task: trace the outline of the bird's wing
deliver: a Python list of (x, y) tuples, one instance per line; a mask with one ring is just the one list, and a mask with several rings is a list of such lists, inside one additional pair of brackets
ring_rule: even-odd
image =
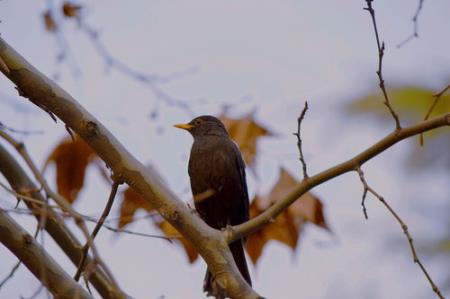
[(239, 224), (248, 220), (249, 218), (249, 201), (245, 173), (245, 165), (243, 161), (239, 150), (235, 143), (231, 141), (226, 146), (222, 146), (213, 152), (213, 161), (211, 171), (211, 179), (212, 187), (218, 192), (220, 197), (223, 197), (224, 203), (222, 203), (228, 207), (229, 215), (229, 222), (233, 225)]

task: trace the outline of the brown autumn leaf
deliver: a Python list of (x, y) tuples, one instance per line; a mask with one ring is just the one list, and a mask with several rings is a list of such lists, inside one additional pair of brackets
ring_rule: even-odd
[(55, 32), (57, 29), (57, 25), (50, 11), (48, 10), (43, 13), (44, 22), (46, 30), (50, 32)]
[[(146, 200), (139, 194), (129, 187), (122, 193), (122, 200), (120, 210), (119, 220), (118, 227), (122, 228), (134, 221), (134, 216), (137, 210), (142, 209), (149, 213), (153, 211), (154, 209), (148, 201)], [(170, 223), (165, 220), (163, 220), (159, 217), (151, 218), (151, 220), (167, 237), (174, 238), (175, 243), (181, 245), (186, 253), (190, 263), (193, 263), (198, 257), (198, 253), (189, 241), (182, 237), (179, 233)]]
[(238, 119), (227, 117), (226, 112), (222, 112), (222, 113), (218, 118), (223, 122), (227, 129), (229, 133), (231, 138), (237, 143), (239, 147), (246, 165), (250, 167), (254, 170), (253, 168), (257, 151), (257, 144), (258, 138), (266, 136), (273, 136), (273, 134), (266, 128), (257, 122), (255, 121), (253, 113), (250, 113), (243, 117)]
[[(294, 251), (296, 250), (299, 238), (305, 222), (310, 222), (323, 228), (328, 229), (323, 213), (323, 205), (317, 197), (308, 192), (301, 197), (279, 215), (276, 218), (273, 223), (267, 225), (257, 232), (249, 236), (247, 241), (246, 248), (249, 255), (253, 263), (256, 264), (262, 253), (264, 246), (271, 240), (275, 240), (287, 245)], [(260, 214), (274, 203), (288, 195), (299, 182), (289, 174), (286, 170), (282, 168), (277, 182), (268, 195), (264, 197), (256, 196), (253, 200), (250, 207), (250, 213), (252, 218)]]
[(118, 227), (121, 228), (134, 221), (134, 215), (138, 209), (143, 209), (150, 213), (153, 209), (153, 208), (148, 201), (147, 201), (139, 194), (132, 189), (133, 188), (128, 187), (122, 194), (122, 200), (120, 209), (120, 213)]
[(176, 240), (177, 244), (179, 242), (183, 247), (188, 257), (190, 263), (192, 263), (197, 260), (198, 256), (199, 256), (197, 251), (193, 245), (187, 240), (181, 236), (179, 232), (168, 222), (164, 220), (156, 224), (167, 237), (173, 237), (177, 238)]
[(66, 3), (65, 1), (62, 7), (63, 15), (68, 18), (80, 17), (79, 16), (79, 12), (82, 8), (82, 6), (78, 5), (75, 4), (68, 1)]
[(63, 139), (56, 147), (49, 156), (45, 164), (44, 169), (53, 161), (56, 165), (56, 180), (58, 193), (67, 199), (68, 202), (72, 203), (75, 201), (80, 190), (84, 184), (85, 173), (88, 165), (96, 156), (95, 152), (90, 147), (90, 146), (79, 137), (75, 137), (75, 139), (67, 138)]

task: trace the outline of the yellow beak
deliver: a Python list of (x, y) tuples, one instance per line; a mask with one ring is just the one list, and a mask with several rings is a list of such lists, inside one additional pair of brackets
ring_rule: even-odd
[(187, 124), (178, 124), (174, 125), (174, 127), (186, 130), (188, 131), (194, 127), (193, 125)]

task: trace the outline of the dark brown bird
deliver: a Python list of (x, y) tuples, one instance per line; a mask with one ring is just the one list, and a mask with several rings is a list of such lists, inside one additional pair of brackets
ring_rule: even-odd
[[(220, 230), (228, 225), (236, 225), (249, 220), (249, 204), (244, 163), (237, 145), (231, 140), (225, 127), (220, 120), (212, 116), (198, 116), (187, 124), (180, 124), (175, 127), (187, 130), (195, 138), (191, 150), (188, 169), (195, 206), (201, 218), (210, 226)], [(243, 277), (251, 286), (251, 281), (244, 253), (243, 240), (239, 240), (230, 244), (230, 249), (237, 265)], [(207, 271), (204, 283), (204, 290), (208, 295), (213, 294), (211, 273)]]

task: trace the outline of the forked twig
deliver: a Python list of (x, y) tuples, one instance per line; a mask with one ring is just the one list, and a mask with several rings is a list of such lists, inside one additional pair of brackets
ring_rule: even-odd
[(413, 39), (419, 37), (418, 30), (418, 19), (422, 9), (424, 0), (419, 0), (417, 9), (412, 19), (413, 25), (413, 33), (408, 36), (401, 42), (397, 45), (397, 48), (401, 48), (402, 47)]
[(386, 201), (384, 198), (368, 185), (363, 172), (358, 165), (355, 169), (359, 176), (360, 180), (364, 187), (363, 202), (365, 197), (367, 193), (371, 193), (375, 197), (384, 205), (400, 225), (408, 241), (409, 245), (412, 255), (414, 263), (417, 263), (428, 280), (433, 290), (437, 295), (440, 299), (444, 299), (444, 298), (436, 284), (433, 281), (431, 277), (417, 255), (415, 247), (413, 243), (413, 238), (409, 232), (408, 227), (398, 214), (395, 211)]

